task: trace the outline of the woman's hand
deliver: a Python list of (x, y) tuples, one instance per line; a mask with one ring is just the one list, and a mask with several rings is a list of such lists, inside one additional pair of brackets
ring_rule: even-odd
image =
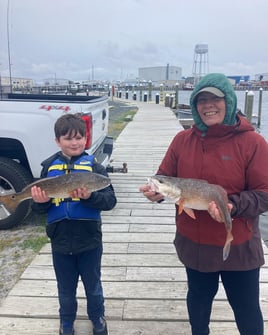
[(154, 191), (151, 191), (151, 189), (150, 185), (146, 184), (141, 186), (140, 185), (139, 191), (142, 192), (145, 197), (147, 197), (147, 199), (153, 202), (158, 202), (164, 199), (164, 196), (161, 194)]
[[(224, 220), (221, 215), (219, 210), (215, 202), (213, 201), (209, 203), (208, 210), (209, 213), (213, 219), (219, 222), (224, 222)], [(231, 212), (233, 205), (229, 203), (227, 204), (229, 212)]]

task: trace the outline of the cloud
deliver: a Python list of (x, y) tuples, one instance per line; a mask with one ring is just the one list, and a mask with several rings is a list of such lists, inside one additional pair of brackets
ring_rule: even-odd
[[(184, 76), (192, 75), (195, 45), (199, 43), (208, 44), (209, 71), (223, 72), (228, 75), (237, 74), (253, 74), (261, 72), (268, 72), (266, 33), (266, 15), (268, 11), (268, 1), (256, 0), (254, 4), (248, 0), (238, 0), (226, 6), (226, 2), (205, 0), (201, 2), (194, 0), (170, 0), (168, 7), (166, 2), (156, 2), (152, 0), (107, 0), (57, 0), (57, 10), (54, 0), (39, 1), (33, 0), (10, 0), (10, 50), (13, 76), (24, 76), (40, 80), (54, 73), (59, 77), (74, 80), (86, 80), (93, 77), (101, 80), (124, 79), (130, 76), (138, 76), (138, 67), (167, 65), (180, 66)], [(0, 71), (3, 76), (8, 75), (7, 28), (7, 0), (0, 0)]]

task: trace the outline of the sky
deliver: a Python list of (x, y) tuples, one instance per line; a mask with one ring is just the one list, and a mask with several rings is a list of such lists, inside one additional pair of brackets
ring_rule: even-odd
[(253, 80), (258, 73), (268, 73), (268, 57), (267, 24), (268, 0), (168, 0), (18, 0), (0, 0), (0, 76), (9, 76), (9, 63), (13, 77), (25, 77), (41, 82), (48, 78), (67, 79), (77, 81), (94, 80), (109, 81), (138, 79), (138, 68), (168, 65), (181, 67), (183, 77), (192, 76), (195, 56), (195, 46), (199, 44), (208, 44), (207, 56), (209, 72), (219, 72), (229, 75), (250, 75)]

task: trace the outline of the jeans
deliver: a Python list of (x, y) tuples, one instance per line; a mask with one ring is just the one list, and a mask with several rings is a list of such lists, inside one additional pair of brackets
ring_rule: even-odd
[(248, 271), (223, 271), (219, 272), (205, 273), (186, 268), (188, 282), (187, 305), (192, 332), (192, 335), (209, 335), (209, 324), (213, 300), (218, 290), (220, 276), (229, 302), (234, 313), (236, 324), (241, 335), (264, 335), (264, 327), (263, 318), (259, 303), (259, 268)]
[(76, 318), (77, 308), (76, 292), (79, 278), (80, 275), (85, 290), (87, 301), (87, 311), (89, 319), (93, 321), (104, 315), (104, 302), (103, 291), (101, 281), (101, 267), (102, 245), (97, 248), (74, 255), (67, 255), (54, 252), (52, 253), (53, 259), (53, 264), (56, 276), (58, 289), (59, 303), (60, 307), (59, 311), (61, 323), (65, 329), (73, 325)]

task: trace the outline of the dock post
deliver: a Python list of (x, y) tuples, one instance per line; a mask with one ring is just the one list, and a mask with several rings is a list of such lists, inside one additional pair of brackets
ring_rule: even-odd
[(160, 100), (162, 103), (164, 99), (163, 92), (163, 84), (160, 84)]
[(139, 100), (141, 103), (142, 99), (142, 85), (141, 83), (139, 89), (140, 87), (140, 98)]
[(248, 92), (246, 89), (245, 93), (245, 97), (244, 108), (244, 113), (246, 116), (246, 112), (247, 106), (246, 108), (247, 102), (247, 96)]
[(262, 103), (262, 96), (263, 90), (261, 87), (259, 90), (259, 97), (258, 112), (258, 117), (257, 128), (260, 128), (261, 123), (261, 119)]
[(175, 88), (175, 109), (177, 109), (179, 104), (179, 83), (176, 83)]
[(165, 99), (165, 107), (170, 107), (170, 95), (168, 94), (166, 94)]
[(152, 100), (152, 82), (150, 79), (149, 84), (149, 88), (148, 101), (151, 102)]
[(144, 95), (144, 100), (142, 101), (147, 102), (147, 92), (145, 92)]
[(253, 91), (249, 91), (247, 94), (246, 109), (246, 113), (245, 113), (248, 120), (251, 122), (252, 120), (253, 107), (254, 95)]

